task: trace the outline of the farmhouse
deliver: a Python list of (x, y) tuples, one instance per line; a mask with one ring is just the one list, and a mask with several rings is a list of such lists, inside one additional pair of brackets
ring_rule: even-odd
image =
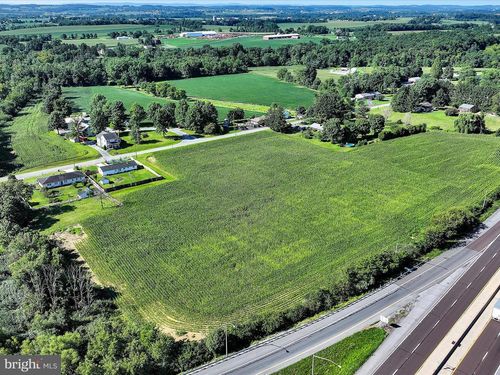
[(98, 166), (98, 170), (101, 175), (104, 176), (117, 174), (126, 172), (134, 170), (137, 170), (138, 166), (136, 162), (132, 160), (132, 161), (107, 165)]
[(218, 35), (216, 31), (194, 31), (192, 32), (183, 32), (179, 34), (180, 37), (187, 38), (191, 38), (206, 37)]
[(356, 94), (355, 97), (356, 100), (376, 100), (381, 98), (382, 96), (382, 94), (381, 93), (377, 91), (378, 92), (373, 92)]
[(464, 103), (458, 107), (459, 112), (462, 113), (475, 113), (477, 112), (477, 108), (475, 105), (471, 104), (466, 104)]
[(86, 177), (83, 173), (78, 171), (69, 172), (57, 175), (55, 175), (43, 178), (37, 180), (37, 183), (43, 188), (47, 188), (47, 189), (64, 186), (70, 185), (79, 182), (85, 181)]
[(120, 146), (121, 140), (118, 135), (114, 132), (108, 132), (104, 131), (100, 133), (96, 136), (97, 145), (100, 147), (104, 149), (118, 149)]
[(268, 40), (287, 39), (300, 39), (300, 34), (295, 34), (283, 34), (265, 35), (263, 36), (263, 40)]

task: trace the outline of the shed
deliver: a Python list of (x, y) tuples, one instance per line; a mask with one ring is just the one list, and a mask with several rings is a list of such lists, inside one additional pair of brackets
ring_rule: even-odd
[(475, 113), (477, 112), (477, 108), (476, 106), (472, 104), (468, 104), (464, 103), (459, 106), (458, 109), (460, 113)]

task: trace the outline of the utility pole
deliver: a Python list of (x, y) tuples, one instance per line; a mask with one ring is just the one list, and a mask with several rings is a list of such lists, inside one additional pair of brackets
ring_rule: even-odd
[(322, 356), (313, 355), (312, 358), (312, 364), (311, 371), (311, 375), (314, 375), (314, 372), (315, 358), (317, 358), (331, 363), (338, 367), (339, 369), (343, 368), (339, 364), (327, 358), (321, 357)]

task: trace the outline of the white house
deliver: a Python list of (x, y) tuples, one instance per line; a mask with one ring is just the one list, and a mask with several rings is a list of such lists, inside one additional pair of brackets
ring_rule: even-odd
[(477, 108), (476, 106), (472, 104), (468, 104), (464, 103), (459, 106), (458, 109), (460, 113), (473, 113), (477, 112)]
[(103, 131), (97, 135), (96, 140), (98, 146), (104, 149), (116, 149), (120, 148), (121, 140), (118, 135), (114, 132), (109, 132)]
[(410, 85), (412, 85), (419, 81), (422, 78), (420, 77), (409, 77), (407, 83)]
[(43, 178), (37, 180), (37, 183), (43, 188), (47, 188), (47, 189), (64, 186), (70, 185), (79, 182), (85, 182), (86, 176), (82, 172), (78, 171), (69, 172), (57, 175), (55, 175)]
[(101, 175), (104, 176), (112, 175), (126, 172), (134, 170), (137, 170), (138, 166), (136, 162), (132, 160), (132, 161), (125, 162), (113, 164), (105, 165), (98, 166), (98, 170)]
[(294, 34), (281, 34), (269, 35), (265, 35), (263, 36), (263, 40), (268, 40), (287, 39), (300, 39), (300, 34), (292, 33)]
[(376, 100), (380, 98), (381, 98), (382, 94), (381, 93), (377, 91), (378, 92), (372, 92), (356, 94), (355, 97), (356, 100)]

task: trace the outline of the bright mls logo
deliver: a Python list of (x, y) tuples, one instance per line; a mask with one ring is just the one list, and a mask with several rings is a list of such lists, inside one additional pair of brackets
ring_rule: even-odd
[(61, 361), (60, 356), (54, 355), (35, 356), (25, 355), (10, 355), (6, 356), (0, 356), (0, 375), (28, 374), (45, 375), (61, 375)]

